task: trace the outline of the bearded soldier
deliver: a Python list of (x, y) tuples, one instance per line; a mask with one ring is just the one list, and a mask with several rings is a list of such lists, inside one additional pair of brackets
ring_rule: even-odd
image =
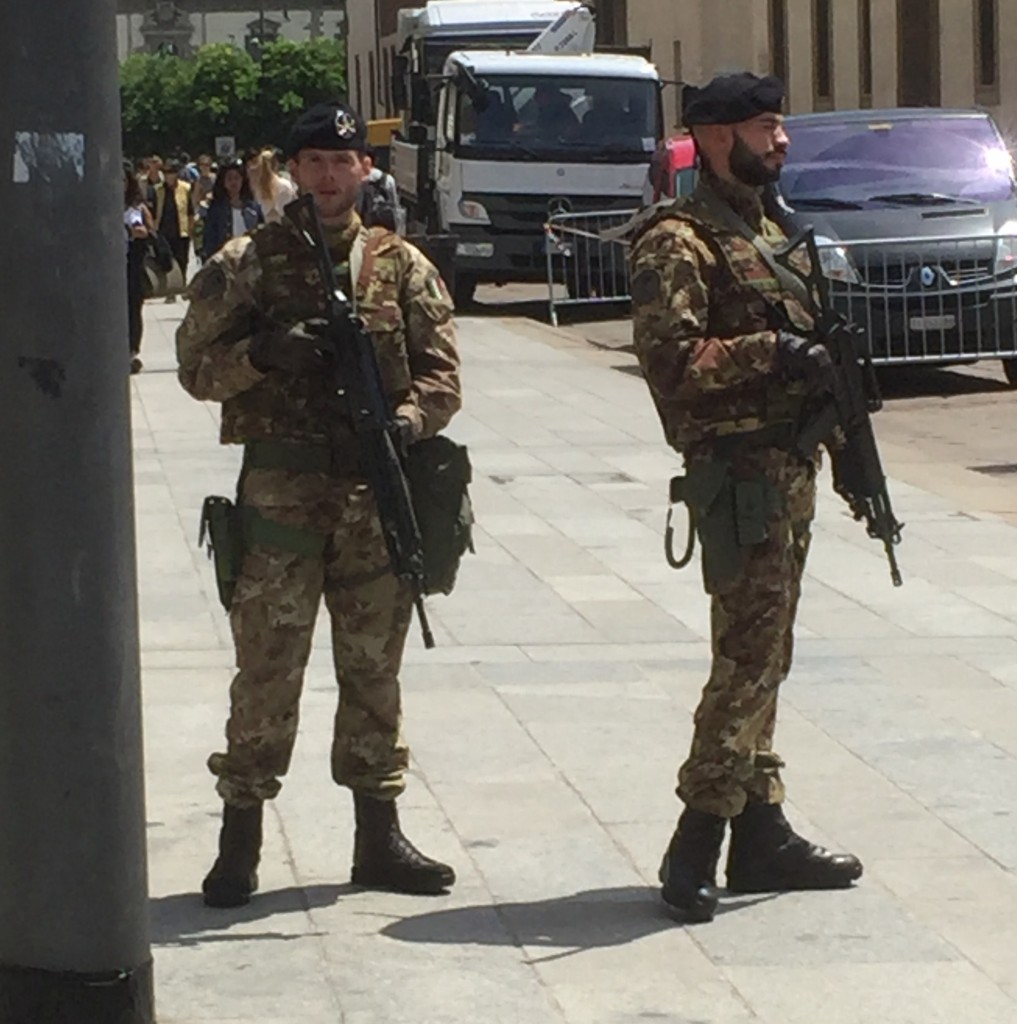
[[(190, 288), (191, 305), (177, 336), (180, 381), (195, 399), (222, 403), (221, 442), (245, 447), (237, 501), (245, 526), (243, 559), (229, 607), (238, 670), (231, 687), (226, 750), (208, 758), (224, 805), (218, 857), (202, 887), (206, 904), (218, 907), (244, 905), (256, 888), (264, 803), (278, 794), (296, 738), (301, 687), (321, 597), (329, 612), (339, 696), (331, 758), (333, 780), (353, 791), (356, 825), (352, 882), (365, 886), (415, 893), (437, 893), (454, 884), (454, 870), (421, 854), (401, 833), (395, 802), (404, 789), (409, 752), (400, 737), (400, 666), (413, 604), (411, 585), (393, 574), (372, 490), (367, 483), (354, 430), (321, 334), (328, 296), (310, 248), (286, 219), (229, 243), (201, 271)], [(302, 194), (314, 196), (341, 288), (352, 297), (374, 344), (391, 412), (406, 445), (440, 432), (460, 406), (459, 365), (449, 295), (437, 272), (418, 250), (384, 228), (365, 229), (353, 209), (368, 172), (365, 123), (344, 104), (322, 104), (304, 113), (294, 125), (287, 150), (289, 172)]]
[(791, 666), (793, 628), (814, 511), (817, 458), (799, 453), (794, 441), (805, 403), (829, 390), (830, 355), (814, 336), (814, 312), (807, 292), (778, 264), (773, 251), (787, 241), (779, 227), (763, 214), (762, 188), (779, 180), (789, 142), (781, 115), (783, 88), (779, 80), (743, 73), (718, 77), (686, 99), (685, 114), (701, 160), (700, 182), (692, 196), (651, 214), (638, 231), (631, 253), (635, 347), (669, 444), (684, 456), (686, 473), (680, 485), (701, 541), (705, 587), (712, 598), (712, 669), (697, 710), (690, 754), (679, 770), (677, 793), (685, 805), (661, 866), (662, 897), (675, 916), (687, 921), (711, 921), (717, 907), (716, 868), (728, 821), (732, 824), (726, 887), (739, 893), (847, 887), (861, 876), (862, 866), (853, 855), (830, 853), (796, 834), (783, 814), (782, 762), (773, 747), (778, 691)]

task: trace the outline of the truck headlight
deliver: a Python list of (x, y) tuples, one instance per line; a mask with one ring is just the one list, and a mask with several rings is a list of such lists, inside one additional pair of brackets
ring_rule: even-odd
[(816, 244), (818, 248), (821, 268), (823, 275), (829, 279), (845, 283), (860, 285), (861, 281), (846, 248), (836, 243), (833, 239), (823, 236), (816, 236)]
[(997, 237), (994, 271), (995, 276), (1012, 275), (1017, 275), (1017, 222), (1011, 222), (1004, 225)]
[(458, 204), (458, 209), (461, 216), (466, 219), (480, 223), (490, 224), (490, 219), (485, 207), (481, 203), (471, 200), (461, 199)]

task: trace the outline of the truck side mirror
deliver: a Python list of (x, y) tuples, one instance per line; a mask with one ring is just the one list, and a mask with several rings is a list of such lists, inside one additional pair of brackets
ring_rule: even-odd
[(458, 68), (453, 77), (453, 81), (459, 89), (468, 95), (475, 110), (479, 113), (484, 111), (490, 106), (490, 98), (487, 83), (482, 80), (477, 79), (473, 73), (464, 68)]
[(393, 102), (397, 110), (407, 109), (408, 101), (406, 86), (406, 77), (409, 71), (409, 60), (406, 54), (399, 54), (394, 57), (391, 79), (391, 91)]

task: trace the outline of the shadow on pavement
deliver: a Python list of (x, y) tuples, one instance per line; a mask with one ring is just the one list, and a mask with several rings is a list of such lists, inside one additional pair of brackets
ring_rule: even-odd
[(885, 399), (889, 400), (939, 396), (946, 397), (966, 395), (999, 393), (1012, 390), (1003, 378), (975, 369), (920, 366), (881, 367), (877, 371), (880, 389)]
[(359, 891), (350, 884), (321, 884), (259, 892), (247, 906), (234, 909), (213, 909), (204, 906), (200, 892), (177, 893), (151, 899), (149, 904), (150, 910), (151, 940), (155, 945), (197, 945), (208, 942), (245, 941), (268, 939), (284, 941), (306, 937), (308, 932), (287, 933), (275, 932), (226, 932), (235, 925), (257, 921), (277, 915), (305, 911), (334, 904), (341, 896)]
[[(585, 950), (623, 946), (662, 931), (679, 927), (661, 905), (657, 887), (633, 886), (584, 891), (568, 896), (530, 902), (486, 904), (437, 911), (405, 918), (382, 928), (382, 935), (405, 942), (445, 944), (516, 945), (557, 951), (546, 957), (535, 957), (532, 962), (558, 959)], [(717, 913), (728, 913), (774, 897), (766, 896), (724, 902)]]

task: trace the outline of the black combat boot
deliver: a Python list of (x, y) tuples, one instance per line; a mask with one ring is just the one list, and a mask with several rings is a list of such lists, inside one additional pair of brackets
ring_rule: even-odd
[(210, 907), (229, 908), (246, 905), (258, 887), (257, 867), (259, 863), (262, 840), (263, 803), (250, 807), (239, 807), (224, 803), (222, 826), (219, 839), (219, 855), (202, 885), (205, 904)]
[(727, 885), (730, 892), (753, 893), (846, 888), (862, 876), (863, 867), (854, 855), (833, 853), (808, 841), (794, 832), (779, 804), (767, 804), (750, 801), (741, 814), (732, 820), (732, 834), (727, 865)]
[(681, 816), (660, 867), (659, 878), (662, 884), (662, 898), (672, 916), (681, 921), (689, 923), (704, 923), (713, 920), (718, 902), (716, 887), (716, 870), (726, 824), (725, 818), (686, 807)]
[(457, 879), (453, 869), (422, 854), (401, 832), (395, 801), (378, 799), (354, 792), (356, 827), (351, 883), (367, 888), (388, 890), (413, 894), (435, 895), (449, 889)]

